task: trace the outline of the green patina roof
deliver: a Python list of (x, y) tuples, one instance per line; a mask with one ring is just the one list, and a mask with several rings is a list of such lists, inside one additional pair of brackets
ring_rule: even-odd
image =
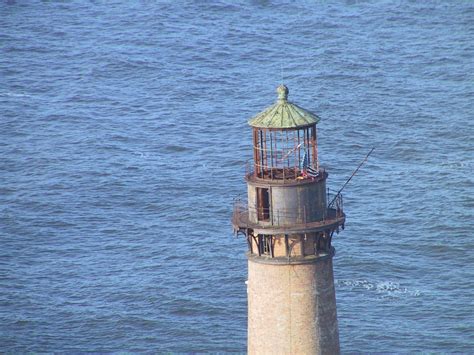
[(281, 129), (302, 127), (318, 123), (321, 119), (316, 115), (288, 101), (287, 101), (289, 89), (285, 85), (281, 85), (277, 88), (278, 98), (277, 102), (248, 121), (250, 126), (260, 128)]

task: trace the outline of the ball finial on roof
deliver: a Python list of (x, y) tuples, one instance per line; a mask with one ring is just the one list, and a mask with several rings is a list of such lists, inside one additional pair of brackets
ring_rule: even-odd
[(277, 91), (278, 95), (278, 99), (281, 100), (286, 101), (288, 97), (289, 89), (284, 85), (282, 84), (278, 86)]
[(249, 125), (255, 128), (262, 128), (279, 130), (292, 129), (296, 129), (304, 127), (308, 127), (316, 124), (321, 120), (318, 116), (306, 110), (291, 102), (287, 101), (289, 90), (284, 84), (277, 87), (278, 100), (272, 105), (249, 120)]

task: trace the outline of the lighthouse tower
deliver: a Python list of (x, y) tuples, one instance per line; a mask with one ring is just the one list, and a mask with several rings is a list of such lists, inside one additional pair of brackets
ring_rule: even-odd
[(278, 101), (249, 121), (253, 131), (253, 161), (249, 164), (245, 177), (248, 189), (247, 199), (236, 199), (232, 220), (235, 233), (245, 236), (248, 246), (248, 354), (339, 354), (339, 341), (332, 259), (336, 252), (331, 243), (334, 233), (344, 227), (345, 217), (341, 195), (329, 196), (326, 186), (327, 172), (319, 166), (316, 125), (320, 119), (314, 114), (288, 101), (288, 88), (281, 84), (277, 89)]

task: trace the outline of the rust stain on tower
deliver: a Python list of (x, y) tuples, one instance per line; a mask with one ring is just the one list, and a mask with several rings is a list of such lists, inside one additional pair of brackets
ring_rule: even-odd
[(318, 116), (288, 101), (288, 88), (282, 84), (277, 88), (278, 101), (248, 122), (253, 131), (253, 162), (249, 164), (245, 177), (248, 189), (247, 200), (235, 200), (232, 220), (235, 233), (244, 235), (248, 244), (248, 354), (339, 354), (339, 340), (332, 259), (336, 252), (330, 243), (334, 234), (344, 227), (345, 218), (341, 193), (330, 197), (326, 188), (327, 172), (319, 166), (316, 125), (320, 120)]

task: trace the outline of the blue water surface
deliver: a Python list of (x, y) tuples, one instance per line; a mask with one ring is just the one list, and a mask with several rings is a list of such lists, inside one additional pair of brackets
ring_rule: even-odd
[(45, 1), (12, 0), (0, 2), (0, 310), (0, 349), (5, 352), (138, 351), (165, 352), (246, 352), (246, 241), (233, 237), (230, 222), (233, 198), (245, 192), (244, 164), (251, 155), (251, 134), (246, 120), (276, 100), (275, 87), (283, 81), (289, 88), (291, 100), (323, 117), (318, 127), (320, 159), (330, 174), (329, 186), (337, 190), (373, 145), (376, 149), (367, 163), (345, 190), (346, 230), (333, 240), (337, 251), (334, 266), (342, 352), (474, 352), (474, 284), (473, 195), (474, 3), (469, 1), (227, 1)]

